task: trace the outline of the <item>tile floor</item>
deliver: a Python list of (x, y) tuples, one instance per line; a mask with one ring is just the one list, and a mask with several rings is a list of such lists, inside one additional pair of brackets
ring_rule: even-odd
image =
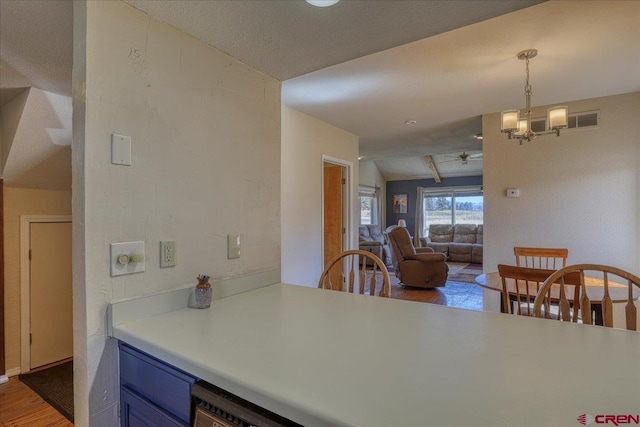
[(446, 286), (432, 289), (414, 288), (406, 287), (402, 286), (396, 278), (392, 276), (392, 285), (391, 298), (423, 302), (481, 311), (483, 308), (483, 292), (481, 287), (475, 284), (447, 281)]

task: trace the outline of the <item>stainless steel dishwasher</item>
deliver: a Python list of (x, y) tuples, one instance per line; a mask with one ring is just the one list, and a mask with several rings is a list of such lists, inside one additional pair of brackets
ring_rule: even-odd
[(191, 394), (193, 427), (198, 427), (302, 427), (301, 425), (269, 411), (213, 385), (203, 381), (198, 381), (192, 388)]

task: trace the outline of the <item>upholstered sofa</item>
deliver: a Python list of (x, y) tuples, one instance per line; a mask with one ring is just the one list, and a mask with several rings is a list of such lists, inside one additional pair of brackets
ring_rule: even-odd
[(379, 225), (360, 225), (359, 230), (359, 249), (367, 251), (372, 253), (382, 260), (386, 266), (392, 265), (391, 250)]
[(444, 253), (449, 261), (458, 262), (463, 262), (482, 263), (483, 255), (483, 225), (465, 224), (458, 224), (454, 225), (446, 224), (434, 224), (429, 226), (429, 236), (420, 238), (421, 246), (431, 248), (436, 252)]

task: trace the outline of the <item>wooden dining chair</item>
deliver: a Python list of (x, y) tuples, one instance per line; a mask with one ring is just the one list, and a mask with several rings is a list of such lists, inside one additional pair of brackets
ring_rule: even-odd
[[(390, 297), (390, 277), (387, 269), (384, 263), (376, 256), (368, 251), (358, 250), (347, 250), (335, 257), (328, 263), (319, 280), (318, 288), (358, 293), (364, 295), (367, 291), (371, 297), (375, 295), (378, 283), (380, 278), (378, 296), (383, 297)], [(358, 279), (356, 284), (356, 276)]]
[(514, 252), (516, 259), (516, 265), (520, 267), (524, 267), (556, 270), (566, 266), (568, 255), (568, 249), (560, 248), (542, 248), (520, 247), (514, 247)]
[(556, 270), (541, 269), (507, 265), (500, 264), (498, 270), (502, 284), (502, 305), (504, 313), (521, 315), (533, 317), (533, 304), (534, 300), (546, 279)]
[[(610, 287), (626, 286), (628, 291), (625, 308), (626, 330), (637, 331), (637, 311), (634, 301), (640, 293), (634, 291), (635, 287), (640, 288), (640, 277), (621, 269), (610, 266), (595, 264), (577, 264), (560, 269), (548, 277), (543, 284), (534, 302), (534, 317), (545, 317), (544, 307), (547, 303), (549, 289), (555, 284), (565, 282), (570, 275), (578, 275), (578, 280), (580, 291), (579, 303), (582, 323), (589, 324), (594, 324), (595, 320), (592, 315), (592, 302), (587, 294), (586, 285), (586, 280), (591, 277), (601, 278), (604, 289), (603, 297), (600, 303), (602, 314), (602, 324), (606, 327), (613, 327), (613, 302), (610, 295)], [(560, 295), (560, 307), (567, 306), (566, 295)], [(559, 320), (571, 321), (576, 322), (573, 317), (568, 318), (564, 317)]]

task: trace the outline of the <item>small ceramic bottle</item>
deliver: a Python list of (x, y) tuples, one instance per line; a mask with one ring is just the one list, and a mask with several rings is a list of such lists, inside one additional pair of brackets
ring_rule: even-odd
[(202, 274), (197, 277), (198, 281), (195, 291), (196, 308), (201, 309), (209, 308), (211, 303), (212, 297), (212, 290), (211, 286), (209, 282), (209, 275)]

